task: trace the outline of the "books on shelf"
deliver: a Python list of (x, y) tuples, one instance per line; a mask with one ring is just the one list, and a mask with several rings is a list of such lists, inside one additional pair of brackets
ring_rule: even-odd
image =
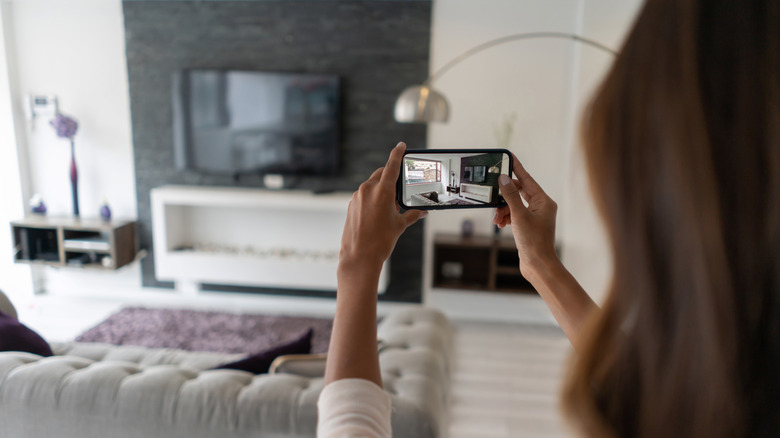
[(84, 236), (86, 237), (70, 238), (63, 240), (63, 246), (65, 250), (78, 250), (101, 251), (110, 251), (110, 243), (101, 236)]

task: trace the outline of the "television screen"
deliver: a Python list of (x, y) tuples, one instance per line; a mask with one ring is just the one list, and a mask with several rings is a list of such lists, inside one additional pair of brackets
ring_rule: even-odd
[(235, 174), (250, 173), (268, 173), (310, 175), (329, 175), (337, 172), (339, 152), (339, 112), (340, 82), (338, 76), (314, 74), (297, 74), (245, 71), (189, 70), (173, 73), (173, 128), (176, 168)]

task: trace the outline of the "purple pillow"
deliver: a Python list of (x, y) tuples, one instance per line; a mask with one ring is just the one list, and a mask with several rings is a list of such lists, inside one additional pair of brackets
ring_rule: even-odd
[(245, 371), (256, 374), (263, 374), (268, 372), (273, 361), (279, 356), (291, 354), (309, 354), (311, 351), (311, 342), (313, 333), (313, 329), (309, 328), (303, 335), (287, 343), (276, 346), (268, 350), (259, 352), (237, 361), (224, 364), (213, 369), (233, 369)]
[(18, 351), (31, 353), (46, 357), (53, 356), (53, 352), (47, 342), (38, 334), (21, 323), (15, 318), (1, 311), (0, 312), (0, 351)]

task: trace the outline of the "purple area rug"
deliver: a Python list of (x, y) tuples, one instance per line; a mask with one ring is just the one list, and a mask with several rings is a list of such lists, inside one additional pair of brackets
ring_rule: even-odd
[(300, 336), (309, 328), (313, 328), (312, 353), (327, 353), (332, 327), (332, 320), (319, 318), (225, 313), (175, 309), (156, 309), (128, 307), (108, 317), (105, 321), (81, 334), (75, 340), (79, 342), (102, 342), (117, 345), (132, 345), (156, 348), (171, 348), (192, 351), (205, 351), (227, 353), (255, 353), (292, 340)]

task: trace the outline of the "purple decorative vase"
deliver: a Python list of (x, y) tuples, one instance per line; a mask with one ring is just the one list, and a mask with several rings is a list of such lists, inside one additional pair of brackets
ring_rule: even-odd
[(73, 213), (76, 218), (80, 216), (79, 208), (78, 191), (78, 173), (75, 158), (75, 149), (74, 142), (71, 138), (71, 153), (70, 174), (70, 178), (72, 186)]
[(45, 215), (47, 211), (47, 208), (42, 198), (39, 194), (35, 194), (30, 200), (31, 212), (35, 214)]
[(42, 200), (38, 205), (33, 206), (31, 209), (32, 213), (43, 215), (45, 215), (47, 211), (47, 208), (43, 202)]
[(112, 216), (111, 210), (108, 204), (104, 202), (104, 203), (100, 209), (99, 213), (101, 218), (106, 221), (109, 221), (111, 218), (111, 214)]

